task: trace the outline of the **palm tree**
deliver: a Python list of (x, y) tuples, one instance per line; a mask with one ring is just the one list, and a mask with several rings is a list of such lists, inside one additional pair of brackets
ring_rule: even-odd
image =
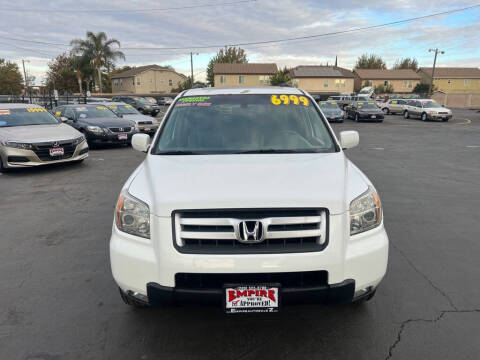
[(105, 32), (94, 33), (90, 31), (86, 33), (86, 39), (75, 39), (71, 41), (72, 49), (72, 54), (87, 58), (96, 70), (98, 77), (98, 86), (100, 93), (102, 90), (102, 77), (101, 67), (103, 66), (112, 64), (116, 59), (125, 59), (125, 55), (119, 50), (114, 49), (111, 45), (115, 44), (120, 48), (120, 42), (115, 39), (107, 39)]
[(77, 78), (78, 85), (80, 94), (84, 93), (83, 92), (83, 80), (90, 72), (91, 74), (92, 69), (90, 65), (90, 59), (89, 59), (85, 56), (73, 56), (73, 66), (75, 74)]

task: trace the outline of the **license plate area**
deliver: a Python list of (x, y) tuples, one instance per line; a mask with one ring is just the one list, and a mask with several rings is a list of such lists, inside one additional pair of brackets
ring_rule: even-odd
[(128, 139), (128, 135), (126, 134), (118, 134), (118, 139), (121, 140), (126, 140)]
[(236, 313), (275, 313), (280, 311), (280, 284), (276, 283), (277, 284), (228, 284), (224, 285), (224, 298), (223, 302), (225, 312), (229, 314)]
[(64, 154), (64, 148), (58, 147), (59, 148), (55, 148), (49, 149), (49, 153), (51, 157), (56, 157), (65, 155)]
[(376, 118), (376, 115), (371, 115), (371, 118), (374, 119)]

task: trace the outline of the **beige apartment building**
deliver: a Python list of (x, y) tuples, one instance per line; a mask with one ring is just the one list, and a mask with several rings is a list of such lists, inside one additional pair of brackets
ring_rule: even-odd
[(116, 74), (111, 77), (112, 81), (112, 93), (139, 94), (154, 94), (171, 93), (172, 89), (176, 88), (188, 78), (184, 75), (176, 72), (174, 70), (156, 65), (148, 65), (138, 67)]
[(298, 66), (290, 70), (290, 77), (293, 86), (304, 90), (312, 94), (329, 94), (352, 93), (354, 89), (354, 74), (349, 70), (335, 66), (308, 65), (306, 66)]
[(374, 69), (354, 69), (355, 79), (355, 90), (359, 90), (363, 87), (370, 86), (375, 87), (379, 85), (387, 86), (390, 85), (393, 87), (393, 92), (398, 93), (411, 93), (415, 87), (421, 80), (421, 76), (413, 70), (409, 69), (390, 70)]
[[(480, 93), (480, 68), (443, 67), (438, 67), (435, 69), (434, 80), (434, 85), (436, 90), (446, 93), (471, 93), (476, 94)], [(432, 68), (425, 67), (420, 69), (418, 73), (421, 77), (423, 83), (430, 84), (432, 75)]]
[(270, 76), (274, 74), (277, 70), (277, 65), (272, 63), (246, 63), (240, 64), (218, 63), (213, 66), (214, 82), (215, 87), (247, 87), (270, 86)]

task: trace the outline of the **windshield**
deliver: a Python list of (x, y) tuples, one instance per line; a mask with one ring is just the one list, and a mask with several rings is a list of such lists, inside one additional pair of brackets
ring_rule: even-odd
[(337, 103), (335, 102), (323, 102), (319, 104), (322, 109), (333, 110), (340, 110)]
[(126, 104), (128, 105), (117, 105), (113, 104), (111, 105), (107, 105), (109, 109), (113, 111), (117, 114), (125, 115), (130, 114), (136, 114), (136, 115), (140, 114), (133, 106)]
[(105, 106), (101, 105), (95, 106), (82, 106), (74, 107), (73, 109), (77, 119), (94, 118), (115, 118), (118, 116), (114, 113)]
[(360, 109), (378, 109), (378, 108), (374, 102), (360, 102), (357, 104), (357, 108)]
[(442, 108), (442, 106), (438, 103), (434, 101), (423, 101), (422, 104), (424, 108)]
[(230, 153), (319, 152), (331, 152), (335, 151), (334, 143), (330, 134), (315, 107), (307, 97), (292, 95), (215, 95), (211, 96), (187, 97), (181, 98), (175, 103), (174, 108), (168, 118), (159, 139), (153, 148), (152, 154), (195, 154)]
[(134, 100), (139, 103), (142, 104), (149, 104), (151, 103), (147, 100), (143, 98), (135, 97)]
[(57, 119), (43, 108), (20, 108), (18, 109), (0, 109), (0, 127), (9, 127), (31, 125), (58, 124), (59, 122)]

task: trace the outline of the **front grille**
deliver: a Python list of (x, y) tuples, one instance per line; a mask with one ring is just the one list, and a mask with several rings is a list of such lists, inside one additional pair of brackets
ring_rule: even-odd
[[(264, 253), (288, 253), (322, 251), (328, 244), (328, 212), (324, 209), (253, 209), (251, 210), (225, 210), (181, 211), (175, 212), (173, 217), (175, 234), (174, 243), (177, 250), (183, 253), (200, 254), (241, 254)], [(249, 223), (259, 222), (259, 233), (264, 238), (259, 241), (242, 240), (242, 223), (245, 219)]]
[(192, 289), (196, 290), (217, 289), (222, 289), (225, 284), (238, 284), (242, 285), (279, 283), (283, 289), (294, 288), (305, 288), (323, 286), (328, 285), (328, 271), (308, 271), (306, 272), (291, 272), (269, 273), (231, 273), (225, 274), (221, 273), (217, 274), (185, 273), (177, 273), (175, 276), (175, 286), (179, 289)]
[(438, 112), (438, 114), (448, 114), (448, 112)]
[(131, 127), (127, 127), (121, 128), (113, 127), (115, 128), (109, 128), (109, 130), (115, 133), (122, 133), (129, 132), (131, 131)]
[[(40, 160), (45, 161), (51, 161), (71, 158), (75, 152), (77, 145), (71, 140), (66, 141), (50, 142), (42, 143), (38, 143), (33, 145), (33, 150)], [(60, 147), (64, 149), (64, 155), (60, 156), (53, 156), (55, 157), (50, 156), (50, 149), (56, 148)]]
[(137, 123), (140, 125), (150, 125), (154, 123), (151, 121), (142, 121)]

